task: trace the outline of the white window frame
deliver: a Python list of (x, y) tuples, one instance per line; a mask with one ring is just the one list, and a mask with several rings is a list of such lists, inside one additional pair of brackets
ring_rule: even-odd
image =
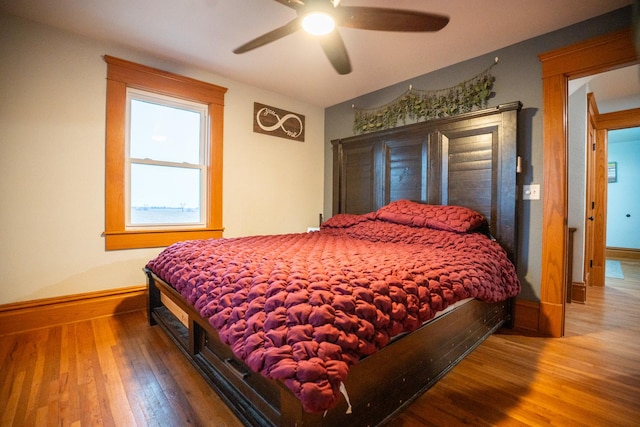
[[(208, 186), (207, 171), (208, 166), (209, 148), (207, 142), (209, 140), (208, 105), (132, 88), (127, 88), (126, 113), (125, 156), (125, 229), (130, 230), (142, 230), (198, 228), (204, 227), (208, 216), (207, 203)], [(131, 224), (131, 169), (133, 164), (140, 164), (189, 169), (196, 169), (200, 171), (200, 218), (198, 222), (190, 223), (171, 223)], [(164, 106), (177, 108), (194, 112), (200, 114), (199, 147), (199, 156), (200, 162), (197, 164), (134, 158), (130, 156), (131, 103), (131, 101), (138, 100)]]

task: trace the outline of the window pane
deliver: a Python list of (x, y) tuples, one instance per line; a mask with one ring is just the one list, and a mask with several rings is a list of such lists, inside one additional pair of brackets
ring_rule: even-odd
[(194, 111), (133, 99), (131, 103), (130, 132), (130, 157), (135, 158), (196, 164), (200, 164), (200, 148), (201, 114)]
[(171, 224), (194, 224), (201, 223), (201, 196), (200, 177), (201, 171), (197, 169), (139, 164), (131, 164), (130, 187), (131, 195), (130, 225)]

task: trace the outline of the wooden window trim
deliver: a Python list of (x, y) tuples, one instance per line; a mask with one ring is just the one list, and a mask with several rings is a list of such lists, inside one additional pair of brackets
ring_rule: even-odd
[[(222, 167), (224, 95), (227, 89), (222, 87), (145, 66), (106, 55), (104, 59), (107, 63), (106, 141), (105, 224), (105, 249), (110, 250), (158, 247), (167, 246), (180, 240), (222, 237)], [(126, 94), (127, 88), (134, 88), (209, 105), (209, 154), (207, 170), (208, 188), (208, 213), (205, 228), (146, 230), (127, 230), (125, 226), (125, 128)]]

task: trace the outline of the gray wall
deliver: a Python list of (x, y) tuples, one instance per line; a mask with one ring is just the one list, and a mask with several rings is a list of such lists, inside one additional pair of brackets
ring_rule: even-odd
[[(372, 93), (329, 107), (325, 111), (325, 185), (324, 216), (329, 219), (332, 208), (332, 165), (331, 140), (353, 135), (353, 105), (362, 108), (372, 108), (385, 104), (394, 99), (411, 85), (417, 89), (433, 90), (451, 87), (474, 76), (492, 64), (495, 57), (499, 57), (499, 64), (491, 70), (496, 79), (494, 86), (495, 96), (489, 101), (489, 106), (515, 101), (524, 103), (520, 119), (518, 151), (523, 160), (523, 175), (520, 179), (521, 184), (542, 183), (543, 154), (542, 149), (542, 94), (541, 67), (538, 54), (630, 26), (631, 22), (631, 6), (599, 17), (538, 37), (426, 74), (396, 84)], [(519, 215), (519, 244), (518, 271), (523, 287), (521, 298), (536, 301), (540, 300), (542, 205), (540, 201), (523, 201)]]

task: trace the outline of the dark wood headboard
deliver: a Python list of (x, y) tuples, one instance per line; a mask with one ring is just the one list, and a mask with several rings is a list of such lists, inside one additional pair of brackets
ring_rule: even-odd
[(502, 244), (512, 261), (516, 261), (517, 236), (516, 213), (516, 155), (518, 113), (523, 105), (519, 101), (486, 109), (332, 141), (333, 147), (333, 213), (365, 213), (374, 211), (394, 200), (407, 199), (424, 203), (467, 206), (485, 215), (490, 225), (491, 234)]

